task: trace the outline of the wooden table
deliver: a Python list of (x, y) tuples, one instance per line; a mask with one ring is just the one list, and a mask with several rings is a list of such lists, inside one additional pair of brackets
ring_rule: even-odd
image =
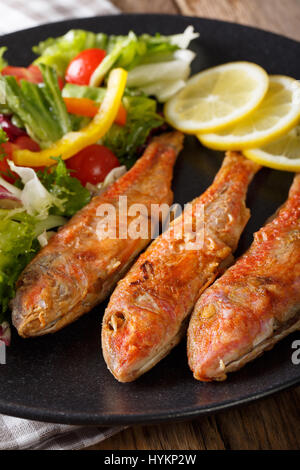
[[(91, 448), (92, 449), (119, 450), (130, 450), (134, 449), (145, 450), (170, 450), (235, 449), (287, 449), (294, 450), (300, 448), (300, 421), (299, 417), (300, 401), (300, 386), (244, 407), (221, 412), (215, 415), (181, 423), (172, 423), (148, 426), (133, 426), (117, 434), (111, 438)], [(256, 26), (282, 34), (300, 40), (300, 0), (150, 0), (112, 0), (123, 12), (168, 13), (173, 13), (221, 19)]]

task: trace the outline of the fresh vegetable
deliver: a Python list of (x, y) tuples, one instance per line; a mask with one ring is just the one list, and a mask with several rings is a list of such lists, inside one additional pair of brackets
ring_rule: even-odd
[(37, 252), (40, 248), (37, 238), (49, 226), (55, 227), (60, 225), (66, 220), (60, 217), (50, 216), (47, 220), (42, 222), (29, 215), (25, 211), (21, 212), (15, 209), (11, 210), (0, 209), (0, 231), (1, 235), (0, 240), (0, 324), (5, 318), (4, 314), (8, 308), (9, 302), (14, 295), (15, 289), (15, 283), (21, 272)]
[[(71, 114), (76, 114), (81, 116), (90, 117), (95, 117), (95, 116), (99, 110), (99, 105), (92, 100), (88, 98), (64, 98), (67, 110)], [(126, 117), (127, 113), (125, 108), (121, 103), (116, 117), (115, 122), (120, 125), (125, 125), (126, 121)]]
[[(43, 82), (43, 75), (40, 69), (37, 65), (32, 64), (25, 68), (26, 67), (7, 66), (3, 68), (1, 73), (3, 76), (7, 75), (15, 77), (17, 81), (24, 80), (28, 81), (32, 83), (38, 84)], [(57, 78), (59, 88), (62, 89), (64, 85), (64, 80), (60, 77)]]
[[(187, 49), (191, 41), (199, 36), (190, 25), (183, 33), (169, 36), (158, 35), (152, 36), (145, 34), (138, 36), (131, 30), (127, 36), (108, 36), (80, 30), (72, 30), (64, 36), (55, 39), (51, 38), (35, 47), (33, 51), (41, 56), (34, 63), (43, 63), (54, 66), (61, 75), (63, 75), (71, 60), (84, 49), (99, 48), (106, 51), (106, 55), (94, 71), (90, 77), (89, 85), (98, 86), (102, 83), (112, 68), (119, 67), (129, 71), (128, 79), (134, 81), (136, 73), (140, 77), (138, 85), (131, 85), (142, 91), (144, 86), (153, 85), (160, 85), (158, 93), (153, 87), (153, 94), (161, 101), (165, 101), (171, 94), (179, 90), (190, 71), (190, 64), (196, 54)], [(162, 71), (163, 77), (154, 75), (158, 71)], [(147, 65), (150, 67), (143, 68), (135, 72), (135, 68), (143, 67)], [(154, 66), (155, 73), (151, 73)]]
[[(87, 86), (83, 86), (72, 84), (67, 83), (63, 89), (62, 94), (67, 107), (68, 112), (73, 113), (84, 116), (94, 117), (96, 113), (95, 112), (99, 107), (103, 100), (106, 92), (105, 88)], [(115, 122), (120, 125), (125, 125), (126, 121), (127, 112), (125, 106), (121, 103), (118, 113), (115, 119)], [(83, 102), (78, 100), (83, 99)], [(126, 89), (125, 92), (126, 95)]]
[[(9, 168), (20, 177), (24, 186), (22, 190), (13, 186), (13, 188), (6, 187), (13, 194), (20, 199), (24, 208), (28, 214), (42, 220), (47, 218), (49, 213), (49, 209), (53, 206), (57, 207), (62, 212), (64, 207), (63, 201), (49, 193), (39, 179), (36, 172), (32, 168), (16, 166), (12, 161), (8, 160)], [(5, 188), (3, 181), (0, 182)]]
[(6, 141), (7, 143), (8, 137), (6, 133), (1, 127), (0, 125), (0, 145), (5, 143)]
[[(126, 122), (123, 127), (116, 125), (116, 123), (123, 124), (121, 120), (121, 107), (115, 122), (101, 142), (112, 151), (120, 161), (129, 167), (137, 157), (138, 150), (144, 145), (147, 138), (152, 130), (161, 126), (164, 122), (163, 117), (157, 113), (157, 104), (155, 100), (144, 96), (131, 96), (128, 90), (125, 90), (124, 96), (122, 101), (126, 114)], [(97, 103), (101, 102), (105, 93), (105, 89), (101, 88), (86, 86), (79, 86), (67, 83), (62, 92), (64, 99), (69, 98), (87, 98), (92, 100)]]
[(121, 165), (113, 153), (105, 146), (95, 144), (85, 148), (73, 157), (67, 161), (67, 167), (72, 170), (74, 170), (74, 176), (80, 180), (83, 185), (90, 183), (94, 185), (104, 181), (105, 177), (109, 174), (112, 169)]
[(3, 209), (12, 209), (21, 207), (21, 201), (7, 190), (7, 189), (2, 186), (0, 186), (0, 208)]
[(14, 295), (15, 289), (15, 283), (18, 277), (21, 272), (32, 258), (38, 249), (38, 243), (36, 240), (35, 223), (35, 219), (24, 212), (19, 213), (14, 210), (2, 210), (0, 212), (0, 231), (1, 235), (0, 240), (0, 325), (5, 318), (3, 314), (8, 308), (9, 302)]
[(9, 166), (8, 161), (12, 159), (14, 150), (18, 149), (28, 149), (32, 151), (36, 151), (40, 150), (40, 146), (27, 135), (21, 135), (15, 139), (13, 143), (11, 142), (6, 142), (1, 144), (2, 157), (0, 157), (0, 175), (7, 181), (14, 184), (18, 176), (11, 171)]
[[(99, 104), (103, 101), (106, 92), (106, 88), (102, 87), (97, 87), (78, 85), (66, 83), (62, 91), (63, 98), (87, 98), (94, 101)], [(125, 92), (126, 95), (126, 89)]]
[[(58, 161), (57, 165), (43, 171), (38, 171), (38, 177), (47, 190), (54, 196), (63, 202), (63, 210), (57, 206), (53, 206), (50, 212), (51, 214), (60, 215), (68, 217), (72, 216), (89, 202), (91, 198), (90, 192), (86, 188), (81, 185), (80, 180), (75, 173), (71, 177), (70, 172), (61, 158)], [(73, 157), (70, 161), (77, 157)]]
[(7, 49), (7, 47), (1, 47), (0, 50), (0, 70), (1, 72), (3, 68), (8, 65), (6, 60), (3, 57), (3, 56)]
[(99, 65), (103, 60), (106, 54), (105, 50), (95, 48), (93, 49), (87, 49), (79, 53), (69, 64), (66, 72), (65, 77), (66, 82), (81, 85), (88, 85), (92, 74)]
[(6, 105), (23, 123), (29, 136), (39, 144), (41, 148), (47, 148), (71, 130), (71, 122), (61, 95), (57, 80), (57, 75), (54, 69), (41, 64), (40, 66), (43, 77), (43, 84), (34, 84), (22, 79), (18, 85), (15, 77), (11, 76), (5, 76), (0, 79), (4, 81)]
[(32, 167), (49, 166), (53, 165), (53, 157), (60, 157), (64, 160), (70, 158), (86, 147), (95, 143), (107, 133), (111, 126), (117, 114), (121, 101), (125, 87), (127, 77), (127, 73), (122, 69), (114, 69), (111, 73), (108, 81), (106, 94), (102, 104), (97, 114), (91, 122), (84, 128), (76, 132), (67, 133), (50, 147), (39, 152), (32, 152), (28, 150), (16, 150), (13, 155), (14, 160), (17, 165), (23, 165)]
[(41, 72), (39, 68), (35, 65), (31, 65), (28, 68), (22, 67), (11, 66), (7, 66), (2, 69), (1, 74), (4, 76), (8, 75), (9, 76), (14, 76), (17, 80), (18, 82), (23, 79), (36, 84), (43, 82), (43, 77)]
[(155, 100), (142, 96), (124, 96), (123, 101), (127, 114), (126, 124), (122, 126), (114, 124), (102, 140), (103, 145), (109, 148), (116, 156), (121, 163), (129, 167), (133, 164), (137, 157), (137, 153), (141, 147), (145, 144), (147, 138), (153, 129), (158, 128), (164, 124), (164, 118), (156, 112), (157, 105)]
[(8, 142), (1, 145), (1, 149), (4, 154), (0, 160), (0, 176), (8, 182), (12, 184), (14, 183), (15, 179), (14, 175), (12, 174), (9, 166), (7, 160), (12, 157), (11, 156), (15, 145)]
[(94, 117), (97, 113), (99, 109), (99, 105), (97, 105), (94, 101), (89, 99), (90, 98), (64, 98), (64, 101), (68, 112), (72, 114), (76, 114), (82, 116), (90, 117)]
[(5, 132), (10, 142), (14, 141), (17, 137), (21, 136), (26, 134), (25, 130), (18, 127), (14, 125), (11, 121), (11, 116), (7, 116), (2, 114), (0, 114), (0, 126)]
[(23, 149), (27, 149), (31, 151), (36, 152), (40, 150), (40, 148), (38, 144), (32, 139), (27, 135), (21, 135), (15, 139), (14, 143), (18, 148)]
[(6, 148), (12, 151), (11, 146), (13, 145), (6, 141), (8, 140), (8, 139), (7, 135), (1, 127), (0, 128), (0, 176), (4, 176), (5, 174), (5, 179), (8, 181), (13, 182), (14, 180), (13, 176), (9, 174), (10, 170), (7, 161), (7, 152)]
[(43, 64), (54, 67), (60, 76), (64, 76), (67, 68), (71, 60), (83, 50), (93, 48), (97, 48), (106, 50), (107, 42), (107, 35), (102, 33), (97, 33), (81, 30), (71, 30), (63, 36), (56, 38), (49, 38), (35, 46), (33, 48), (34, 53), (40, 56), (35, 62), (35, 64)]
[(149, 95), (153, 95), (161, 102), (165, 101), (183, 87), (190, 73), (190, 65), (195, 56), (192, 51), (186, 50), (191, 40), (199, 35), (194, 32), (192, 27), (188, 27), (182, 35), (170, 36), (163, 36), (157, 35), (153, 37), (148, 35), (143, 35), (138, 37), (131, 31), (127, 37), (121, 37), (111, 38), (111, 42), (114, 46), (111, 51), (93, 73), (90, 80), (90, 85), (95, 86), (101, 84), (110, 68), (114, 66), (121, 66), (129, 70), (128, 77), (127, 86), (131, 88), (133, 87)]
[(188, 78), (190, 71), (190, 65), (195, 56), (195, 53), (189, 50), (176, 50), (174, 53), (172, 58), (167, 61), (161, 62), (143, 64), (136, 67), (129, 72), (127, 84), (130, 87), (138, 87), (145, 86), (149, 84), (155, 84), (167, 81), (169, 82), (181, 79), (185, 80)]
[(171, 59), (175, 51), (182, 48), (186, 50), (191, 40), (199, 35), (194, 32), (192, 27), (188, 27), (182, 35), (164, 36), (157, 34), (153, 36), (146, 34), (137, 37), (132, 30), (127, 36), (110, 36), (108, 46), (108, 54), (92, 75), (90, 81), (90, 85), (95, 86), (99, 85), (112, 67), (117, 66), (131, 70), (138, 65), (145, 63), (152, 63), (165, 61)]

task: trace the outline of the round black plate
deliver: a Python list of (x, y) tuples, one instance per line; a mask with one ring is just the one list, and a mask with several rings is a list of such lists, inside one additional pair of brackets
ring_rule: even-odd
[[(23, 340), (13, 331), (12, 345), (7, 351), (7, 365), (0, 365), (0, 412), (12, 415), (39, 420), (73, 424), (124, 424), (186, 418), (212, 412), (256, 399), (290, 386), (300, 381), (300, 366), (292, 364), (292, 342), (300, 335), (296, 333), (285, 339), (271, 351), (231, 376), (223, 383), (201, 383), (194, 380), (187, 364), (185, 344), (181, 344), (157, 366), (134, 383), (119, 384), (107, 370), (101, 352), (100, 336), (101, 318), (105, 307), (103, 303), (95, 310), (72, 325), (53, 335), (31, 340)], [(82, 28), (114, 34), (126, 34), (131, 28), (139, 34), (159, 32), (163, 34), (182, 32), (187, 25), (192, 24), (202, 35), (191, 47), (198, 53), (193, 65), (193, 73), (206, 67), (234, 60), (254, 61), (273, 74), (286, 74), (300, 79), (300, 43), (283, 37), (252, 28), (224, 22), (178, 16), (150, 15), (122, 15), (68, 21), (42, 26), (1, 37), (0, 44), (9, 47), (8, 59), (12, 65), (24, 65), (34, 59), (30, 47), (49, 36), (58, 36), (73, 28)], [(183, 204), (202, 193), (212, 181), (221, 163), (222, 154), (204, 149), (193, 137), (186, 139), (185, 147), (176, 164), (174, 182), (175, 201)], [(264, 169), (256, 177), (249, 190), (248, 201), (252, 216), (241, 239), (238, 254), (242, 253), (252, 241), (253, 232), (258, 229), (286, 198), (293, 174)]]

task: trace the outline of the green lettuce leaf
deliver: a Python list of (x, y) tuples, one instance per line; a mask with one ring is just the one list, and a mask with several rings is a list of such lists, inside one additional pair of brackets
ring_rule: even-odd
[(113, 151), (121, 163), (126, 165), (128, 169), (135, 162), (138, 157), (137, 153), (141, 147), (145, 144), (147, 138), (152, 130), (161, 126), (164, 122), (163, 117), (157, 113), (157, 106), (156, 101), (145, 96), (125, 96), (122, 101), (127, 111), (127, 120), (125, 126), (120, 126), (114, 123), (101, 142)]
[(106, 49), (107, 43), (107, 35), (103, 33), (97, 33), (81, 30), (71, 30), (64, 35), (57, 38), (49, 38), (33, 47), (33, 52), (41, 57), (35, 60), (35, 64), (45, 64), (54, 67), (59, 75), (63, 76), (70, 61), (83, 50), (91, 48), (95, 48)]
[(42, 148), (46, 148), (59, 139), (65, 134), (72, 129), (71, 121), (70, 119), (58, 85), (57, 75), (54, 69), (41, 64), (40, 68), (42, 72), (44, 81), (40, 84), (36, 84), (23, 80), (18, 84), (15, 77), (11, 76), (5, 76), (0, 79), (4, 85), (6, 105), (17, 118), (22, 122), (28, 133)]
[(4, 58), (3, 56), (7, 49), (7, 47), (0, 47), (0, 72), (6, 65), (7, 67), (8, 63)]
[(142, 64), (149, 64), (161, 62), (165, 62), (174, 58), (174, 53), (180, 49), (186, 49), (191, 41), (200, 35), (194, 32), (193, 26), (189, 26), (182, 34), (166, 36), (161, 35), (158, 33), (153, 36), (146, 34), (138, 36), (131, 30), (127, 36), (110, 36), (108, 40), (107, 49), (107, 55), (94, 72), (91, 78), (90, 85), (97, 86), (101, 83), (109, 71), (114, 67), (122, 67), (129, 71)]
[(4, 313), (8, 308), (9, 303), (15, 292), (15, 284), (21, 272), (33, 257), (39, 248), (39, 243), (37, 242), (35, 228), (35, 219), (24, 212), (18, 213), (12, 210), (11, 211), (2, 209), (0, 212), (0, 299), (0, 324), (4, 317)]
[(89, 202), (91, 198), (90, 192), (83, 186), (77, 178), (72, 177), (63, 160), (60, 157), (57, 164), (48, 170), (38, 172), (38, 176), (41, 182), (48, 191), (54, 196), (62, 201), (63, 209), (57, 206), (53, 206), (50, 210), (50, 214), (58, 215), (67, 217), (71, 217)]
[(91, 86), (79, 85), (68, 83), (64, 87), (62, 91), (62, 96), (65, 98), (88, 98), (100, 104), (103, 100), (106, 92), (106, 88), (102, 87), (95, 87)]

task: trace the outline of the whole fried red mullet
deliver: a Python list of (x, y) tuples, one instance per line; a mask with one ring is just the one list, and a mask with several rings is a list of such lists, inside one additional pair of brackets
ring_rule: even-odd
[[(166, 355), (180, 340), (186, 329), (186, 321), (200, 293), (209, 285), (232, 258), (232, 253), (236, 248), (240, 235), (249, 219), (249, 211), (245, 206), (245, 199), (248, 186), (253, 176), (259, 167), (236, 152), (229, 151), (213, 183), (202, 196), (194, 200), (181, 216), (175, 219), (168, 230), (158, 237), (140, 257), (125, 278), (120, 281), (110, 300), (103, 319), (102, 336), (103, 354), (109, 369), (120, 382), (132, 381), (151, 368)], [(203, 236), (202, 243), (192, 249), (189, 244), (198, 235), (196, 215), (198, 210), (202, 209), (203, 216), (203, 226), (199, 225), (199, 231)], [(185, 220), (191, 219), (191, 230), (185, 229), (180, 234), (180, 228), (183, 224), (183, 216)]]
[(275, 215), (275, 218), (255, 234), (252, 246), (235, 264), (201, 296), (194, 309), (188, 331), (188, 352), (189, 364), (196, 379), (205, 381), (226, 379), (227, 373), (238, 369), (261, 354), (291, 332), (300, 328), (300, 173), (295, 178), (286, 202)]

